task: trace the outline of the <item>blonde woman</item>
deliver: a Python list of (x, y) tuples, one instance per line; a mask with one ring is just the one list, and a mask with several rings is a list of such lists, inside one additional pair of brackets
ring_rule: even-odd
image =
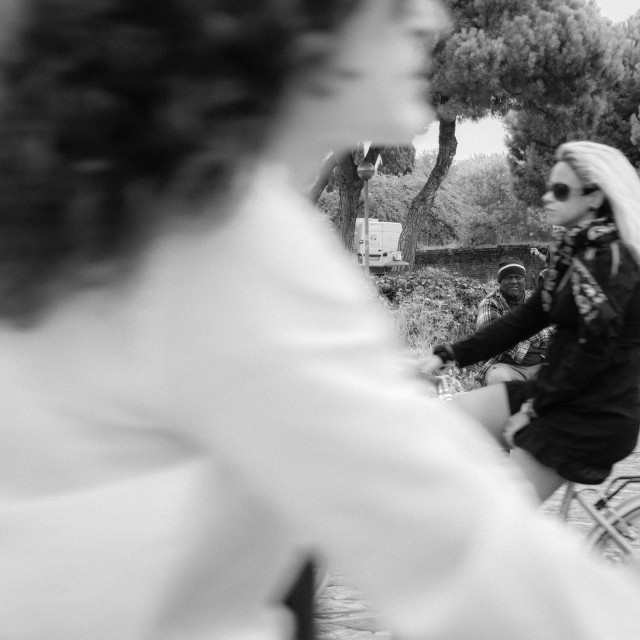
[(543, 284), (523, 306), (459, 343), (437, 346), (425, 369), (431, 370), (446, 361), (455, 360), (463, 366), (493, 354), (551, 324), (558, 328), (551, 339), (547, 360), (535, 380), (524, 383), (513, 382), (460, 396), (459, 403), (481, 420), (504, 443), (513, 448), (512, 458), (533, 482), (542, 501), (566, 481), (597, 485), (607, 477), (613, 464), (630, 454), (637, 443), (640, 420), (640, 271), (637, 260), (640, 253), (640, 177), (624, 156), (617, 150), (602, 144), (578, 141), (566, 143), (559, 147), (542, 202), (550, 222), (564, 229)]

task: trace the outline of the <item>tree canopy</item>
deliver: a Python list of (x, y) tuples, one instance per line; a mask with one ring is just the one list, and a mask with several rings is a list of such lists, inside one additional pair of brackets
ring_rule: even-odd
[(607, 104), (601, 115), (596, 131), (597, 139), (621, 150), (629, 159), (636, 168), (640, 168), (640, 144), (633, 142), (633, 128), (640, 105), (640, 11), (626, 21), (612, 26), (610, 39), (612, 51), (611, 71), (613, 75), (613, 84), (605, 93)]
[(579, 97), (570, 106), (556, 105), (508, 114), (506, 119), (507, 129), (507, 145), (516, 191), (523, 200), (531, 204), (539, 203), (546, 175), (553, 162), (554, 152), (558, 145), (568, 140), (587, 139), (611, 145), (621, 150), (636, 167), (640, 167), (640, 145), (634, 143), (634, 123), (640, 100), (640, 12), (625, 22), (613, 25), (607, 20), (603, 21), (603, 42), (607, 49), (607, 70), (603, 77), (595, 79), (596, 83), (592, 92)]
[(507, 131), (506, 142), (509, 163), (516, 193), (525, 203), (539, 206), (545, 182), (558, 145), (568, 140), (577, 139), (586, 139), (599, 140), (596, 131), (602, 114), (606, 112), (606, 101), (597, 95), (589, 95), (569, 106), (552, 105), (547, 107), (509, 113), (505, 119)]

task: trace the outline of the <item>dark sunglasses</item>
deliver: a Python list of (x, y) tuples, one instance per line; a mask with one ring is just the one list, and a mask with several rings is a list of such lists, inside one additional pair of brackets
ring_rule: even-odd
[(560, 202), (566, 201), (572, 193), (579, 195), (586, 195), (595, 191), (599, 188), (594, 186), (590, 187), (585, 187), (573, 188), (563, 183), (554, 183), (546, 185), (546, 192), (551, 192), (556, 200)]

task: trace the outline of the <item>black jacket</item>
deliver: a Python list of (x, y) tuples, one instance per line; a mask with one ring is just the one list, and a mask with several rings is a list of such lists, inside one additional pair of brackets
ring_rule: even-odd
[(608, 245), (594, 250), (583, 250), (578, 256), (588, 268), (609, 299), (614, 315), (599, 324), (599, 332), (585, 336), (581, 330), (582, 321), (573, 296), (570, 279), (556, 290), (548, 313), (543, 310), (539, 288), (524, 304), (484, 327), (466, 339), (451, 345), (461, 367), (487, 358), (506, 349), (552, 323), (558, 328), (551, 339), (546, 361), (535, 380), (510, 388), (510, 394), (520, 394), (519, 399), (532, 398), (536, 416), (516, 444), (531, 451), (540, 461), (554, 468), (567, 478), (582, 482), (593, 481), (565, 468), (583, 464), (597, 468), (606, 476), (612, 464), (631, 453), (637, 441), (640, 418), (640, 268), (624, 244), (617, 243), (617, 250)]

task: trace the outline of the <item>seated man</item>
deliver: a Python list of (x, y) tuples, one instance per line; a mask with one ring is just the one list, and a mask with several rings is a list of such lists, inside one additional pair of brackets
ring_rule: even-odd
[[(541, 365), (552, 329), (547, 328), (532, 337), (517, 344), (513, 348), (494, 357), (484, 363), (479, 374), (483, 386), (514, 380), (530, 379), (535, 376)], [(481, 301), (478, 308), (477, 327), (491, 322), (522, 303), (532, 294), (525, 290), (526, 272), (522, 261), (514, 257), (510, 257), (500, 262), (497, 276), (499, 284), (495, 291)]]

